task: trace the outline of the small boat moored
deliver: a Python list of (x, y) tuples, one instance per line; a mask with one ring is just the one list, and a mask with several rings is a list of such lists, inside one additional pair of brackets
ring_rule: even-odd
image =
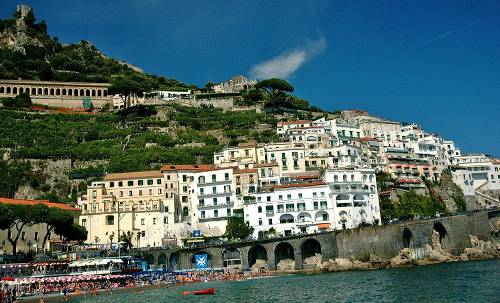
[(210, 295), (215, 294), (215, 288), (209, 288), (205, 289), (194, 291), (193, 292), (194, 295)]

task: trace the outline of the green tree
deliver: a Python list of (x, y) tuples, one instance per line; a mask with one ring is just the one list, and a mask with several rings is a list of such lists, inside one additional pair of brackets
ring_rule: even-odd
[(134, 95), (138, 95), (138, 96), (142, 95), (144, 91), (140, 84), (136, 81), (131, 79), (125, 78), (119, 78), (113, 81), (112, 81), (110, 86), (107, 92), (112, 95), (120, 95), (124, 102), (124, 109), (129, 107), (130, 98)]
[(132, 241), (133, 237), (133, 233), (130, 231), (125, 232), (127, 233), (123, 232), (119, 237), (119, 242), (122, 242), (122, 245), (123, 249), (128, 250), (130, 250), (133, 246)]
[(46, 63), (45, 63), (41, 65), (38, 71), (38, 76), (40, 80), (45, 81), (50, 81), (54, 80), (54, 75), (51, 67), (50, 64)]
[(242, 97), (243, 105), (249, 106), (252, 105), (256, 104), (263, 101), (264, 97), (262, 91), (258, 89), (252, 88), (247, 90), (242, 93)]
[(205, 85), (204, 87), (205, 91), (209, 92), (212, 91), (213, 91), (213, 86), (217, 85), (211, 81), (208, 81)]
[(55, 230), (55, 233), (61, 236), (63, 243), (67, 243), (71, 241), (76, 241), (80, 243), (84, 242), (87, 238), (88, 234), (87, 230), (82, 226), (79, 225), (75, 223), (72, 223), (72, 224), (64, 226), (57, 226)]
[(17, 256), (17, 243), (21, 235), (23, 230), (26, 225), (31, 225), (32, 221), (30, 207), (23, 205), (6, 205), (7, 210), (6, 211), (5, 218), (1, 220), (10, 222), (7, 227), (2, 229), (7, 229), (7, 239), (10, 243), (12, 247), (12, 254)]
[(266, 92), (273, 107), (280, 105), (286, 102), (287, 93), (290, 93), (294, 91), (294, 89), (292, 85), (286, 81), (281, 79), (276, 78), (273, 78), (260, 81), (254, 86), (257, 89), (264, 90), (262, 91)]
[(42, 243), (42, 247), (45, 247), (46, 242), (50, 236), (52, 232), (53, 232), (57, 229), (59, 231), (63, 230), (65, 226), (69, 226), (74, 223), (74, 219), (72, 214), (68, 211), (58, 208), (54, 207), (48, 209), (45, 219), (43, 220), (46, 225), (46, 232)]
[(242, 217), (230, 217), (228, 220), (227, 226), (226, 227), (226, 231), (224, 236), (230, 240), (239, 240), (244, 239), (251, 235), (253, 233), (254, 229), (254, 228), (245, 223)]

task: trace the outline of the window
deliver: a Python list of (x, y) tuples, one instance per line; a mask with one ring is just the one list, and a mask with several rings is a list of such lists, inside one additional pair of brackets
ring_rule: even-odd
[(161, 179), (157, 179), (157, 184), (160, 185), (162, 184), (162, 180)]
[(164, 217), (163, 219), (163, 223), (166, 224), (168, 224), (168, 217)]
[(145, 220), (143, 217), (141, 220), (141, 225), (145, 225)]
[(153, 218), (153, 225), (156, 225), (157, 223), (157, 218)]
[(34, 240), (38, 240), (38, 232), (35, 232), (34, 235)]
[(325, 192), (322, 192), (320, 193), (321, 197), (325, 197)]
[(127, 186), (133, 186), (134, 184), (134, 182), (132, 181), (128, 181), (127, 184)]
[(291, 194), (287, 194), (287, 200), (291, 200), (292, 196)]
[(138, 194), (139, 192), (139, 196), (142, 196), (143, 195), (143, 191), (141, 190), (139, 190)]
[(229, 173), (225, 173), (225, 180), (228, 181), (229, 181)]
[(262, 213), (262, 208), (260, 205), (258, 208), (258, 213)]
[(301, 193), (299, 193), (298, 196), (299, 199), (303, 199), (303, 194)]
[(268, 224), (270, 225), (274, 224), (272, 222), (272, 218), (269, 218), (268, 220)]
[(106, 216), (106, 225), (114, 225), (114, 217), (113, 215), (110, 215)]
[(259, 218), (259, 225), (262, 225), (262, 220), (263, 219)]
[(158, 194), (162, 195), (160, 194), (162, 194), (162, 189), (158, 189)]
[(231, 215), (231, 210), (232, 209), (228, 208), (226, 210), (227, 217), (230, 217)]
[(205, 211), (201, 211), (200, 216), (203, 220), (205, 217)]
[(133, 191), (129, 191), (128, 194), (130, 196), (134, 195), (133, 194)]
[(123, 187), (123, 182), (121, 181), (119, 181), (118, 184), (119, 187)]
[(314, 210), (317, 210), (318, 208), (318, 202), (316, 201), (313, 202)]
[(214, 210), (214, 217), (217, 218), (218, 216), (218, 210)]
[(230, 197), (226, 197), (226, 204), (231, 204)]
[(153, 180), (152, 179), (148, 179), (147, 181), (147, 185), (153, 185)]
[(313, 198), (317, 198), (317, 193), (315, 191), (313, 194)]
[(145, 237), (146, 235), (145, 231), (142, 231), (141, 233), (141, 237)]
[(92, 198), (94, 198), (94, 200), (97, 196), (97, 191), (93, 190), (95, 191), (92, 191)]
[(297, 205), (298, 211), (305, 211), (305, 203), (298, 203)]
[(323, 209), (327, 209), (327, 201), (320, 201), (320, 208)]
[(139, 186), (143, 186), (144, 183), (143, 180), (138, 180), (138, 184)]
[(279, 213), (283, 213), (284, 211), (284, 206), (283, 204), (279, 204), (277, 207), (277, 212)]
[(214, 174), (213, 173), (211, 177), (212, 181), (212, 182), (216, 182), (216, 175)]
[(271, 196), (266, 196), (266, 201), (269, 202), (271, 201)]
[(213, 205), (216, 206), (217, 206), (218, 203), (217, 198), (213, 198)]
[(286, 204), (286, 211), (289, 212), (293, 212), (295, 207), (294, 208), (294, 204)]
[(82, 219), (81, 224), (82, 226), (86, 228), (87, 226), (87, 219)]
[(279, 200), (283, 200), (283, 195), (279, 195)]
[(183, 192), (187, 192), (188, 187), (187, 186), (183, 186)]
[(205, 183), (205, 177), (204, 176), (200, 176), (198, 179), (198, 183), (203, 184)]
[(187, 182), (187, 175), (182, 175), (182, 178), (183, 182)]
[(214, 194), (218, 193), (217, 192), (215, 185), (213, 188), (212, 186), (212, 193)]
[(115, 182), (110, 182), (110, 188), (113, 188), (115, 184), (113, 183)]

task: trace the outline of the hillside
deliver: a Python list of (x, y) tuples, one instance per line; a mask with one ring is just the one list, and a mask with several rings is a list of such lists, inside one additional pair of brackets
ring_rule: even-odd
[(187, 88), (191, 87), (177, 80), (144, 73), (138, 68), (126, 63), (115, 60), (104, 55), (89, 41), (81, 41), (77, 44), (62, 44), (57, 37), (50, 37), (47, 31), (47, 25), (45, 21), (37, 22), (33, 11), (28, 7), (19, 8), (11, 19), (0, 20), (0, 79), (17, 79), (89, 82), (110, 82), (114, 79), (121, 77), (130, 78), (142, 84), (145, 90), (161, 88), (170, 89)]
[[(0, 148), (8, 162), (3, 161), (5, 166), (11, 165), (11, 169), (16, 177), (0, 177), (5, 183), (0, 186), (0, 195), (14, 196), (20, 187), (31, 184), (38, 191), (34, 197), (32, 190), (27, 190), (27, 194), (18, 193), (21, 197), (27, 195), (32, 198), (43, 197), (57, 188), (57, 198), (62, 201), (71, 195), (71, 187), (66, 184), (72, 179), (84, 179), (101, 176), (106, 172), (119, 172), (145, 170), (156, 168), (165, 163), (182, 164), (204, 164), (213, 162), (213, 153), (229, 145), (233, 146), (245, 141), (252, 140), (259, 142), (277, 141), (274, 126), (277, 121), (272, 114), (249, 111), (227, 112), (210, 107), (194, 108), (175, 105), (131, 109), (126, 118), (123, 113), (103, 113), (92, 115), (51, 113), (47, 112), (41, 113), (26, 111), (0, 110), (0, 119), (3, 123), (0, 129)], [(46, 167), (47, 163), (64, 159), (67, 164), (64, 169), (55, 169), (50, 172)], [(39, 166), (40, 169), (33, 169), (32, 165)], [(31, 166), (26, 165), (26, 161), (30, 162)], [(45, 161), (43, 165), (38, 164)]]

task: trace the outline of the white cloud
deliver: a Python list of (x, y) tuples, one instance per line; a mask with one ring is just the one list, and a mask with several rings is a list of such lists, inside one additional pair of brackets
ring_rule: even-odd
[(312, 59), (316, 56), (323, 52), (326, 47), (326, 42), (324, 37), (320, 37), (319, 39), (312, 41), (308, 41), (302, 46), (288, 50), (277, 56), (255, 65), (251, 68), (249, 73), (251, 77), (257, 79), (278, 78), (287, 79), (305, 63)]

